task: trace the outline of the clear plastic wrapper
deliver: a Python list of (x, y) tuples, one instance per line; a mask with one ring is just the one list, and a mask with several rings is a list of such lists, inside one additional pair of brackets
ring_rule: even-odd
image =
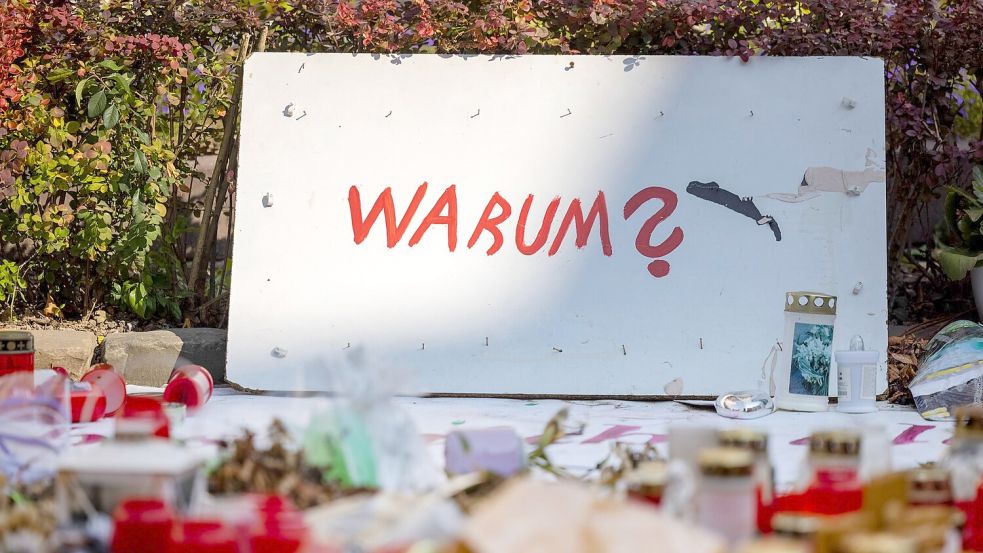
[(55, 471), (58, 456), (70, 441), (70, 421), (67, 380), (63, 376), (55, 374), (35, 384), (34, 372), (15, 372), (0, 377), (0, 472), (10, 481), (29, 483), (52, 477)]
[(909, 384), (917, 410), (925, 419), (934, 421), (951, 420), (953, 411), (958, 406), (983, 403), (983, 325), (969, 321), (955, 321), (939, 331), (928, 343), (915, 376)]
[(304, 440), (306, 457), (313, 465), (325, 467), (328, 478), (347, 486), (377, 488), (389, 491), (416, 492), (430, 490), (440, 482), (441, 475), (428, 455), (425, 444), (409, 415), (390, 399), (400, 390), (402, 375), (370, 362), (362, 348), (352, 348), (340, 363), (330, 369), (337, 396), (329, 408), (312, 419)]

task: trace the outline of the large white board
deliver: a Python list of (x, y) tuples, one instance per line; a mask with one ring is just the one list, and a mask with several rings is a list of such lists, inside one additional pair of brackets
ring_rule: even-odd
[[(795, 289), (832, 293), (839, 297), (834, 349), (846, 349), (851, 334), (862, 334), (871, 348), (887, 350), (883, 66), (881, 60), (860, 58), (757, 58), (750, 61), (705, 57), (495, 56), (402, 56), (256, 53), (246, 62), (229, 331), (228, 380), (249, 388), (271, 390), (332, 390), (332, 373), (349, 347), (363, 347), (373, 363), (413, 370), (420, 391), (442, 393), (605, 395), (707, 395), (753, 386), (772, 347), (782, 339), (784, 293)], [(578, 241), (576, 217), (561, 240), (556, 238), (575, 198), (586, 213), (596, 206), (594, 225)], [(362, 220), (389, 187), (394, 215), (388, 237), (385, 211), (370, 226)], [(490, 204), (486, 217), (501, 231), (501, 247), (492, 253), (495, 232), (475, 230)], [(538, 250), (533, 245), (556, 197), (555, 213)], [(524, 225), (518, 223), (530, 194)], [(416, 196), (416, 211), (404, 218)], [(516, 245), (517, 226), (525, 252)]]

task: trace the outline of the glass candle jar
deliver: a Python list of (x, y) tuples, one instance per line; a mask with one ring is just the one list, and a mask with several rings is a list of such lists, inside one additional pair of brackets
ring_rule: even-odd
[(641, 463), (634, 469), (627, 473), (624, 478), (627, 495), (632, 498), (657, 506), (661, 505), (663, 495), (668, 479), (668, 468), (665, 462), (659, 461), (646, 461)]
[(907, 484), (908, 504), (915, 506), (938, 505), (953, 505), (953, 498), (949, 470), (941, 467), (924, 467), (911, 470), (907, 474)]
[(753, 538), (756, 526), (756, 504), (753, 474), (754, 458), (749, 451), (733, 448), (710, 448), (700, 452), (698, 460), (701, 475), (697, 497), (696, 506), (699, 525), (714, 531), (733, 545), (739, 544)]
[(24, 371), (29, 372), (34, 371), (34, 359), (33, 336), (30, 332), (18, 331), (0, 331), (0, 376), (14, 372)]
[(728, 447), (748, 450), (754, 456), (754, 469), (753, 474), (757, 490), (760, 494), (763, 501), (770, 503), (773, 497), (775, 485), (774, 470), (770, 460), (768, 449), (768, 435), (764, 431), (747, 428), (721, 430), (718, 434), (719, 443), (720, 447)]
[(954, 502), (966, 502), (975, 500), (983, 472), (983, 406), (966, 406), (955, 409), (955, 420), (954, 435), (950, 442), (948, 451), (943, 460), (943, 465), (950, 470), (951, 477), (951, 489)]
[(824, 411), (828, 408), (829, 380), (832, 356), (832, 349), (836, 304), (836, 297), (828, 294), (809, 292), (786, 292), (784, 337), (781, 346), (781, 364), (775, 372), (776, 395), (774, 404), (780, 409), (802, 411)]
[(814, 432), (810, 438), (809, 469), (812, 477), (802, 499), (807, 511), (820, 514), (841, 514), (856, 511), (862, 507), (863, 493), (860, 477), (860, 451), (861, 437), (859, 433), (846, 430)]

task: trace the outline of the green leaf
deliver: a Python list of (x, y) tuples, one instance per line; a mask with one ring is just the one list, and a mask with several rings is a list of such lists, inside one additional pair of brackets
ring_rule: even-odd
[(89, 79), (82, 79), (77, 85), (75, 91), (76, 105), (80, 110), (81, 104), (81, 99), (84, 93), (84, 90), (87, 84)]
[(138, 149), (134, 151), (133, 160), (133, 170), (141, 174), (145, 174), (147, 171), (148, 163), (146, 157), (143, 152)]
[(136, 129), (136, 133), (140, 142), (146, 145), (150, 145), (150, 140), (149, 136), (146, 132)]
[(115, 104), (111, 104), (106, 110), (103, 114), (103, 123), (106, 129), (110, 129), (114, 128), (119, 121), (120, 117), (120, 113), (118, 108)]
[(88, 117), (93, 119), (101, 115), (106, 110), (108, 101), (105, 91), (100, 90), (90, 98), (87, 108)]
[(105, 68), (114, 71), (118, 71), (124, 68), (118, 64), (114, 60), (108, 59), (98, 62), (97, 66)]
[(983, 207), (965, 208), (965, 213), (972, 221), (977, 222), (983, 217)]
[(116, 73), (109, 77), (117, 83), (117, 88), (121, 90), (127, 94), (131, 93), (130, 83), (132, 82), (132, 78), (127, 78), (125, 75)]
[(62, 81), (66, 79), (76, 72), (72, 70), (67, 68), (60, 68), (52, 71), (48, 74), (47, 79), (49, 82), (54, 83)]
[(961, 280), (975, 267), (983, 260), (983, 253), (973, 252), (963, 249), (944, 247), (938, 248), (938, 260), (947, 277), (953, 280)]

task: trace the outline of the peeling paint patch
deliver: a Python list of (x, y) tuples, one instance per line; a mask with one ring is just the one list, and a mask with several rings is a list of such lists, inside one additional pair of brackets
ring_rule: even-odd
[(861, 171), (853, 171), (838, 169), (830, 167), (811, 167), (806, 169), (802, 182), (796, 194), (782, 193), (768, 193), (765, 197), (785, 202), (794, 203), (802, 202), (818, 197), (821, 192), (843, 193), (850, 196), (860, 196), (870, 184), (886, 182), (886, 170), (873, 165), (868, 151), (868, 167)]
[(684, 382), (682, 378), (677, 377), (671, 381), (665, 384), (664, 388), (664, 392), (668, 395), (681, 395), (684, 387)]
[(705, 183), (697, 181), (691, 181), (687, 187), (687, 193), (705, 200), (715, 203), (754, 220), (759, 225), (769, 225), (777, 241), (781, 241), (781, 230), (772, 216), (763, 215), (750, 197), (742, 198), (736, 194), (720, 187), (716, 182)]

